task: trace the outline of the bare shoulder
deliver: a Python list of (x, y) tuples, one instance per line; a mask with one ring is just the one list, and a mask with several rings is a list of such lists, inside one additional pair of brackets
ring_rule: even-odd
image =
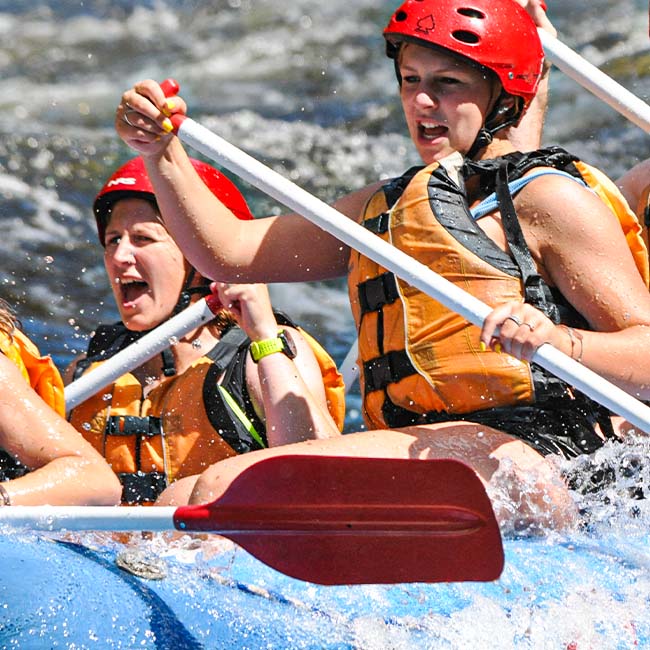
[(336, 209), (350, 218), (358, 222), (360, 220), (362, 211), (372, 195), (384, 185), (387, 181), (377, 181), (348, 194), (336, 201), (334, 205)]
[(0, 352), (0, 382), (5, 382), (8, 384), (15, 384), (15, 387), (19, 389), (28, 386), (25, 380), (17, 366), (4, 354)]
[[(12, 414), (18, 417), (21, 412), (28, 412), (29, 410), (39, 406), (40, 398), (17, 366), (4, 354), (0, 353), (0, 387), (5, 398), (0, 401), (0, 411), (3, 415)], [(1, 422), (0, 426), (4, 426), (7, 422)]]
[[(631, 322), (646, 322), (650, 297), (636, 266), (617, 215), (591, 190), (569, 179), (559, 176), (547, 175), (534, 180), (522, 190), (518, 206), (526, 239), (545, 280), (560, 290), (567, 300), (584, 316), (594, 329), (609, 330), (620, 328)], [(593, 300), (596, 294), (600, 300)]]
[(620, 232), (620, 226), (616, 216), (593, 191), (576, 181), (556, 174), (549, 174), (537, 178), (521, 190), (518, 208), (518, 212), (533, 231), (549, 235), (572, 237), (577, 233), (585, 234), (585, 227), (589, 232), (615, 230)]

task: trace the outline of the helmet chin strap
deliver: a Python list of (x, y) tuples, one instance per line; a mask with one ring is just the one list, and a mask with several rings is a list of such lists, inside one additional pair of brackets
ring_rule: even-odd
[[(191, 267), (179, 296), (179, 298), (172, 312), (172, 316), (176, 315), (187, 308), (190, 304), (192, 296), (198, 294), (207, 295), (211, 292), (207, 285), (201, 285), (193, 287), (190, 286), (194, 280), (197, 271)], [(161, 352), (162, 362), (162, 369), (164, 376), (168, 377), (176, 375), (176, 369), (174, 356), (171, 348), (166, 348)]]
[[(472, 159), (477, 155), (479, 151), (489, 145), (493, 140), (496, 133), (505, 128), (516, 125), (519, 121), (522, 115), (522, 103), (520, 98), (510, 95), (501, 91), (492, 109), (486, 119), (484, 125), (479, 131), (466, 157)], [(514, 100), (510, 106), (505, 102), (510, 99)]]
[(196, 272), (194, 268), (190, 268), (189, 272), (185, 281), (177, 302), (172, 312), (172, 315), (176, 315), (188, 307), (190, 304), (192, 296), (197, 295), (206, 296), (210, 294), (210, 290), (207, 284), (192, 287), (191, 285), (196, 276)]

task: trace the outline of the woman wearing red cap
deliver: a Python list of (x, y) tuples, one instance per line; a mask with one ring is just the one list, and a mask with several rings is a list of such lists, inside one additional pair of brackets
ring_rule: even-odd
[[(265, 284), (215, 284), (222, 307), (213, 321), (193, 331), (153, 359), (118, 379), (112, 387), (105, 389), (73, 410), (69, 420), (106, 457), (123, 484), (123, 503), (153, 503), (170, 483), (195, 475), (217, 461), (244, 452), (317, 437), (337, 435), (343, 423), (343, 385), (332, 360), (312, 338), (273, 312)], [(209, 291), (210, 280), (194, 271), (164, 226), (142, 159), (136, 157), (117, 170), (101, 189), (93, 205), (105, 263), (121, 319), (118, 324), (98, 327), (85, 358), (75, 363), (74, 377), (107, 359)], [(253, 218), (242, 195), (224, 175), (202, 161), (190, 160), (205, 188), (216, 196), (240, 221)]]
[[(509, 498), (498, 503), (501, 520), (515, 527), (572, 521), (572, 498), (547, 455), (572, 457), (598, 449), (612, 432), (609, 417), (597, 404), (529, 361), (540, 344), (549, 343), (640, 398), (650, 399), (650, 364), (638, 364), (638, 353), (650, 347), (650, 295), (647, 289), (648, 266), (631, 254), (621, 225), (629, 217), (614, 186), (605, 177), (558, 147), (519, 154), (508, 138), (535, 97), (545, 60), (534, 20), (514, 0), (407, 0), (393, 13), (384, 32), (387, 54), (394, 62), (406, 124), (424, 165), (388, 182), (383, 181), (338, 200), (336, 208), (493, 307), (480, 329), (295, 214), (240, 223), (207, 192), (197, 190), (197, 179), (179, 140), (169, 133), (168, 110), (185, 111), (185, 103), (178, 97), (168, 100), (154, 81), (142, 81), (124, 94), (117, 112), (116, 129), (125, 142), (142, 153), (167, 223), (192, 263), (225, 281), (239, 276), (249, 281), (298, 281), (348, 275), (350, 298), (358, 329), (364, 417), (370, 430), (340, 439), (290, 447), (273, 453), (313, 453), (400, 457), (453, 457), (470, 464), (492, 489), (505, 491)], [(206, 471), (192, 496), (197, 502), (219, 494), (241, 468), (266, 455), (257, 454)], [(630, 245), (638, 253), (636, 225), (627, 222)], [(534, 13), (540, 13), (540, 2), (529, 2)], [(518, 188), (511, 182), (526, 178)]]

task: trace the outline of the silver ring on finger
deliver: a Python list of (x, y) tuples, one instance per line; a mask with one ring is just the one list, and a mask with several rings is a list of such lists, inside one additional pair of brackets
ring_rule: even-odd
[(504, 320), (509, 320), (513, 321), (519, 328), (522, 324), (522, 321), (516, 316), (512, 315), (510, 315)]
[(530, 330), (532, 333), (535, 329), (535, 326), (532, 324), (528, 322), (524, 322), (523, 321), (522, 326), (527, 326)]
[(131, 113), (135, 113), (139, 112), (134, 109), (129, 109), (124, 112), (122, 119), (125, 123), (133, 128), (139, 129), (143, 129), (144, 128), (133, 123), (129, 120), (128, 115)]

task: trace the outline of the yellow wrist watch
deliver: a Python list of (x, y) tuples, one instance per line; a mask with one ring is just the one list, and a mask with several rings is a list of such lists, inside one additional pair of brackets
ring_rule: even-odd
[(250, 345), (250, 353), (254, 362), (258, 363), (260, 359), (272, 354), (281, 352), (291, 359), (295, 358), (296, 354), (296, 349), (295, 344), (288, 332), (284, 330), (280, 330), (277, 337), (258, 341), (252, 341)]

